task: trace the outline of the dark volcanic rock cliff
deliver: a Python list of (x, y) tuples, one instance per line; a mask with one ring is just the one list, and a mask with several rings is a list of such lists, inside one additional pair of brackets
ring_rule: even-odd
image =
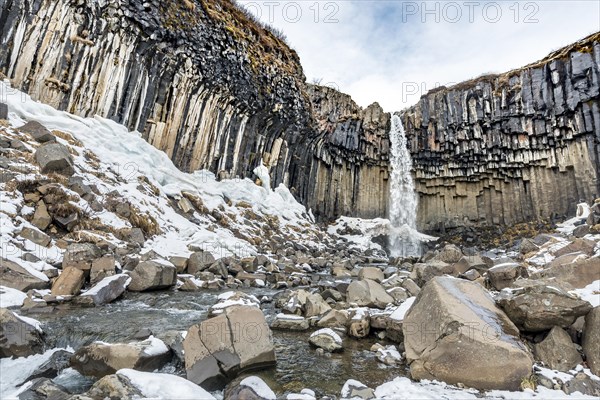
[[(331, 89), (307, 84), (297, 55), (278, 37), (227, 0), (110, 0), (98, 1), (64, 0), (0, 0), (0, 70), (15, 86), (49, 105), (83, 116), (102, 115), (139, 131), (148, 142), (167, 153), (179, 168), (189, 171), (206, 168), (224, 177), (253, 177), (252, 171), (262, 160), (269, 169), (273, 186), (285, 183), (320, 219), (331, 219), (343, 214), (370, 218), (387, 216), (389, 156), (389, 115), (376, 103), (362, 110), (350, 97)], [(502, 75), (485, 77), (427, 94), (416, 106), (402, 113), (414, 158), (416, 184), (420, 197), (419, 220), (422, 229), (434, 229), (465, 224), (505, 224), (571, 213), (576, 202), (598, 196), (600, 123), (599, 108), (600, 53), (597, 34), (534, 65)]]
[(539, 62), (508, 73), (483, 77), (448, 88), (441, 88), (424, 96), (418, 104), (403, 113), (404, 124), (411, 143), (417, 186), (420, 196), (419, 218), (421, 226), (426, 229), (473, 224), (511, 224), (543, 218), (573, 214), (578, 201), (591, 201), (600, 194), (600, 32), (556, 52)]

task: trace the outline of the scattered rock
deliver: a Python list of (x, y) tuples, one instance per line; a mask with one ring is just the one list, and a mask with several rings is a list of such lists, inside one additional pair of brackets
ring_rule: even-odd
[(321, 348), (329, 352), (341, 351), (343, 348), (342, 340), (340, 336), (330, 328), (323, 328), (312, 333), (309, 338), (309, 343), (316, 347)]
[(554, 278), (559, 282), (568, 284), (575, 288), (583, 288), (600, 278), (600, 257), (592, 257), (587, 259), (573, 261), (573, 258), (568, 258), (561, 262), (559, 258), (553, 261), (550, 267), (538, 273), (532, 275), (532, 279), (550, 278)]
[(176, 268), (171, 264), (162, 260), (154, 260), (150, 261), (144, 261), (139, 263), (130, 274), (132, 279), (128, 289), (137, 292), (141, 291), (166, 289), (175, 285), (176, 281)]
[(48, 279), (41, 275), (37, 276), (32, 275), (28, 270), (16, 263), (7, 259), (1, 258), (0, 261), (0, 280), (3, 286), (5, 286), (25, 292), (26, 292), (32, 289), (44, 289), (48, 288), (50, 283)]
[(364, 267), (359, 270), (358, 275), (359, 280), (369, 279), (374, 281), (378, 283), (381, 283), (384, 279), (384, 275), (383, 271), (379, 268), (375, 267)]
[(501, 290), (510, 286), (515, 280), (521, 276), (523, 272), (523, 268), (520, 264), (514, 263), (503, 263), (493, 267), (488, 270), (488, 277), (493, 287), (497, 290)]
[(580, 355), (567, 332), (559, 327), (554, 327), (543, 341), (534, 346), (534, 352), (536, 359), (542, 362), (551, 369), (566, 372), (570, 371), (583, 361)]
[(38, 148), (35, 154), (35, 158), (41, 168), (41, 172), (44, 173), (56, 172), (63, 175), (70, 176), (74, 174), (74, 168), (73, 159), (67, 147), (59, 143), (51, 142), (44, 144)]
[(78, 294), (83, 286), (85, 279), (85, 274), (82, 270), (72, 267), (66, 267), (62, 272), (52, 286), (52, 296), (69, 296)]
[(366, 400), (375, 399), (375, 394), (374, 390), (368, 387), (362, 383), (356, 380), (350, 379), (344, 383), (340, 396), (342, 400), (351, 400), (361, 399)]
[(310, 294), (306, 297), (306, 301), (304, 307), (304, 312), (306, 319), (314, 316), (318, 316), (322, 315), (330, 310), (332, 308), (325, 301), (320, 294), (316, 293), (314, 294)]
[(348, 286), (347, 293), (347, 301), (350, 303), (354, 303), (361, 307), (363, 306), (380, 308), (384, 309), (389, 304), (394, 302), (394, 300), (379, 283), (368, 279), (366, 280), (354, 281)]
[(41, 329), (37, 326), (35, 326), (35, 322), (19, 316), (5, 308), (0, 308), (0, 358), (7, 357), (25, 357), (42, 352), (44, 344)]
[(44, 247), (48, 247), (51, 241), (50, 237), (44, 233), (36, 229), (26, 227), (21, 230), (22, 231), (18, 234), (22, 237), (40, 246)]
[(596, 397), (596, 398), (600, 397), (600, 382), (597, 380), (592, 378), (586, 374), (582, 372), (576, 374), (574, 378), (564, 383), (562, 390), (569, 395), (578, 392), (585, 395), (592, 396)]
[(344, 311), (332, 309), (326, 314), (318, 321), (317, 326), (323, 328), (334, 328), (345, 329), (348, 322), (348, 313), (344, 309)]
[(451, 384), (461, 384), (483, 390), (493, 389), (518, 390), (522, 379), (530, 375), (533, 362), (532, 356), (519, 338), (519, 331), (483, 288), (477, 283), (450, 277), (436, 277), (425, 286), (404, 318), (403, 325), (404, 344), (413, 379), (435, 379)]
[(559, 288), (541, 283), (537, 285), (521, 288), (502, 291), (497, 300), (498, 304), (502, 307), (508, 316), (521, 330), (531, 332), (539, 332), (551, 329), (555, 326), (565, 328), (571, 325), (577, 317), (585, 315), (591, 310), (591, 305)]
[(91, 303), (97, 306), (110, 303), (120, 297), (125, 291), (131, 281), (131, 277), (126, 274), (121, 274), (117, 275), (111, 276), (105, 278), (99, 282), (92, 288), (81, 295), (80, 298), (89, 298)]
[(241, 306), (227, 308), (224, 313), (189, 328), (183, 344), (185, 357), (185, 366), (188, 380), (209, 389), (222, 387), (225, 382), (235, 377), (238, 373), (250, 368), (254, 369), (274, 365), (275, 361), (275, 355), (271, 332), (261, 310), (255, 307)]
[(52, 217), (49, 214), (46, 205), (43, 200), (39, 200), (37, 204), (35, 212), (31, 222), (34, 226), (43, 231), (49, 226), (52, 221)]
[(439, 251), (434, 257), (433, 260), (438, 261), (449, 264), (453, 264), (459, 262), (463, 256), (461, 250), (455, 245), (447, 245)]
[(187, 270), (188, 273), (193, 275), (204, 270), (209, 268), (215, 261), (215, 259), (211, 253), (206, 251), (198, 251), (191, 254), (188, 261)]
[[(63, 370), (70, 366), (70, 359), (73, 354), (72, 352), (64, 350), (56, 350), (50, 357), (50, 358), (38, 367), (30, 374), (26, 380), (27, 381), (40, 378), (54, 378)], [(19, 384), (26, 383), (24, 381)]]
[(19, 400), (65, 400), (70, 399), (72, 395), (68, 391), (67, 389), (62, 386), (55, 383), (51, 380), (47, 378), (38, 378), (30, 380), (26, 390), (20, 393), (18, 397)]
[(71, 358), (71, 366), (83, 375), (100, 378), (107, 375), (113, 374), (117, 371), (123, 368), (129, 368), (144, 371), (153, 371), (160, 368), (171, 359), (171, 354), (169, 348), (159, 339), (152, 337), (144, 341), (126, 344), (122, 343), (112, 344), (96, 342), (78, 349)]
[(91, 243), (75, 243), (68, 246), (64, 255), (62, 263), (62, 268), (65, 269), (69, 267), (72, 267), (80, 269), (84, 271), (89, 271), (91, 268), (93, 260), (101, 256), (101, 250), (95, 245)]
[(423, 285), (435, 277), (446, 275), (456, 275), (453, 265), (444, 262), (439, 260), (432, 260), (425, 264), (419, 263), (414, 265), (413, 272), (411, 276), (414, 279), (421, 285)]
[(226, 400), (276, 400), (277, 398), (275, 394), (263, 380), (255, 376), (251, 376), (245, 378), (236, 380), (229, 385), (224, 392), (223, 399)]
[(92, 261), (90, 272), (90, 280), (91, 284), (95, 284), (100, 281), (107, 277), (112, 276), (116, 274), (116, 264), (114, 256), (105, 256), (100, 258), (99, 258)]
[(353, 337), (358, 338), (363, 338), (367, 336), (370, 332), (370, 315), (367, 309), (357, 309), (352, 312), (348, 321), (348, 334)]

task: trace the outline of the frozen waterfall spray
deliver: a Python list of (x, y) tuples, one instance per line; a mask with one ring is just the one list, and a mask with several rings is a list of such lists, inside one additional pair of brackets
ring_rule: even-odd
[(421, 252), (420, 242), (418, 238), (419, 233), (416, 228), (418, 198), (411, 173), (412, 161), (407, 145), (407, 140), (402, 122), (399, 116), (392, 114), (390, 134), (391, 148), (391, 155), (390, 159), (392, 168), (389, 198), (389, 217), (391, 225), (389, 241), (391, 256), (398, 257), (420, 256)]

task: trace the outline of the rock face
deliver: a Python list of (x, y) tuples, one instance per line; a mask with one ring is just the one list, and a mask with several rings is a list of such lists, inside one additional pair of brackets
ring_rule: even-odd
[[(253, 170), (263, 161), (271, 176), (272, 187), (284, 182), (321, 220), (343, 215), (369, 218), (387, 215), (389, 140), (390, 117), (377, 103), (362, 109), (350, 97), (331, 88), (307, 84), (297, 55), (276, 35), (253, 22), (229, 0), (203, 1), (109, 0), (101, 2), (30, 1), (1, 3), (2, 42), (15, 44), (0, 49), (0, 69), (16, 87), (57, 108), (88, 116), (96, 114), (113, 119), (141, 133), (145, 139), (168, 155), (181, 170), (208, 169), (225, 177), (253, 177)], [(474, 225), (507, 224), (571, 212), (576, 201), (598, 195), (599, 154), (597, 133), (600, 122), (599, 97), (598, 33), (535, 64), (507, 74), (486, 77), (430, 92), (402, 115), (415, 168), (416, 186), (420, 196), (419, 220), (422, 229), (457, 226), (465, 221)], [(551, 188), (564, 187), (558, 197)]]
[(26, 357), (41, 352), (44, 344), (42, 336), (42, 332), (32, 325), (18, 317), (12, 312), (4, 308), (0, 308), (0, 358), (5, 357)]
[(541, 283), (537, 285), (502, 292), (497, 303), (502, 307), (510, 319), (522, 330), (532, 332), (538, 332), (548, 330), (556, 326), (565, 328), (571, 325), (578, 317), (586, 315), (592, 308), (590, 303), (567, 293), (563, 289)]
[(467, 224), (508, 224), (556, 215), (574, 214), (580, 199), (590, 201), (600, 193), (600, 142), (598, 135), (600, 127), (600, 67), (597, 61), (600, 56), (600, 34), (596, 33), (580, 42), (559, 50), (538, 63), (505, 74), (484, 76), (449, 88), (443, 87), (430, 92), (402, 115), (415, 170), (416, 188), (419, 193), (419, 220), (422, 228), (451, 227)]
[(462, 383), (467, 386), (482, 389), (518, 389), (522, 379), (530, 375), (533, 361), (527, 349), (519, 338), (519, 331), (481, 286), (475, 283), (450, 277), (436, 277), (424, 287), (404, 319), (402, 326), (407, 359), (411, 364), (411, 374), (414, 379), (436, 379), (452, 384)]
[(110, 344), (98, 342), (92, 344), (81, 348), (75, 352), (71, 359), (71, 366), (83, 375), (100, 378), (104, 376), (112, 374), (123, 368), (128, 368), (150, 372), (161, 367), (171, 359), (171, 353), (168, 347), (160, 340), (151, 336), (150, 338), (144, 341), (126, 344), (121, 343), (117, 344)]
[(193, 326), (189, 329), (183, 344), (187, 377), (191, 381), (208, 389), (221, 387), (229, 380), (233, 378), (241, 371), (252, 368), (259, 368), (275, 364), (275, 354), (271, 331), (260, 308), (244, 306), (226, 308), (224, 313)]
[(585, 325), (585, 329), (583, 339), (583, 349), (589, 367), (594, 374), (599, 375), (600, 373), (600, 307), (596, 307), (586, 316)]

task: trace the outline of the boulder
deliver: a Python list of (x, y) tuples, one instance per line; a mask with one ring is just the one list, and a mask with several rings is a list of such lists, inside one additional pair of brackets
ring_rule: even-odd
[(251, 376), (241, 379), (237, 379), (228, 385), (223, 395), (223, 400), (275, 400), (278, 398), (275, 394), (263, 380), (255, 376)]
[(385, 327), (386, 331), (386, 336), (391, 340), (399, 343), (403, 342), (404, 338), (402, 328), (404, 319), (407, 313), (410, 308), (414, 303), (417, 297), (411, 297), (404, 302), (393, 311), (386, 319)]
[(190, 327), (183, 343), (187, 378), (191, 381), (208, 389), (219, 388), (226, 382), (245, 370), (259, 368), (274, 365), (276, 361), (271, 331), (261, 310), (257, 307), (240, 306), (227, 308), (222, 314)]
[(176, 268), (178, 274), (182, 274), (186, 272), (187, 269), (188, 259), (189, 258), (177, 256), (173, 256), (169, 258), (169, 260)]
[(364, 267), (360, 269), (358, 273), (358, 277), (360, 280), (369, 279), (374, 281), (380, 283), (384, 280), (384, 275), (383, 271), (379, 268), (375, 267)]
[(91, 265), (90, 274), (90, 283), (95, 284), (100, 281), (107, 277), (112, 276), (116, 274), (116, 264), (114, 256), (110, 255), (93, 260)]
[(25, 357), (42, 352), (44, 346), (44, 342), (42, 337), (43, 333), (37, 324), (37, 321), (19, 316), (5, 308), (0, 308), (0, 358), (7, 357)]
[(549, 278), (554, 278), (559, 282), (568, 284), (575, 288), (582, 288), (599, 279), (600, 275), (600, 257), (592, 257), (587, 259), (583, 259), (574, 257), (563, 256), (551, 262), (550, 267), (532, 275), (532, 279)]
[(140, 342), (110, 344), (101, 342), (96, 342), (78, 349), (71, 358), (71, 366), (83, 375), (100, 378), (112, 374), (123, 368), (129, 368), (144, 371), (153, 371), (160, 368), (165, 364), (170, 361), (172, 355), (169, 348), (159, 339), (152, 337)]
[(410, 295), (413, 296), (417, 296), (419, 293), (421, 289), (412, 279), (408, 278), (402, 282), (401, 287), (407, 290)]
[(463, 254), (459, 248), (455, 245), (448, 244), (443, 248), (436, 254), (432, 260), (441, 262), (449, 264), (453, 264), (459, 262), (463, 256)]
[(91, 388), (80, 398), (76, 397), (71, 398), (71, 400), (109, 399), (113, 400), (120, 399), (139, 399), (143, 398), (141, 391), (137, 388), (127, 379), (112, 373), (103, 377), (93, 384)]
[(583, 361), (580, 355), (567, 332), (561, 328), (554, 326), (543, 341), (534, 346), (534, 352), (536, 359), (542, 362), (551, 369), (566, 372), (570, 371)]
[(497, 290), (501, 290), (505, 288), (510, 286), (515, 280), (521, 276), (523, 272), (523, 268), (520, 264), (516, 263), (503, 263), (493, 267), (488, 270), (488, 277), (493, 287)]
[(36, 229), (25, 227), (21, 231), (18, 235), (40, 246), (44, 247), (48, 247), (51, 242), (51, 238), (44, 233)]
[(407, 360), (410, 364), (411, 374), (414, 380), (435, 379), (451, 384), (461, 384), (483, 390), (495, 389), (516, 390), (520, 387), (521, 380), (530, 375), (534, 359), (519, 338), (519, 331), (502, 310), (498, 308), (491, 297), (482, 286), (476, 283), (451, 277), (436, 277), (425, 286), (404, 318), (402, 327)]
[(44, 362), (30, 373), (26, 379), (19, 383), (19, 385), (34, 379), (45, 378), (54, 378), (63, 370), (70, 366), (70, 359), (73, 354), (72, 352), (64, 350), (56, 350), (47, 361)]
[(46, 173), (55, 172), (63, 175), (70, 176), (74, 174), (74, 166), (73, 159), (67, 147), (59, 143), (49, 142), (40, 146), (35, 153), (35, 158), (41, 169), (41, 173)]
[(89, 290), (82, 294), (79, 298), (87, 299), (96, 306), (110, 303), (120, 297), (125, 291), (131, 281), (131, 277), (126, 274), (120, 274), (118, 275), (110, 276), (105, 278), (99, 282)]
[(580, 253), (585, 255), (590, 256), (594, 254), (594, 249), (596, 245), (596, 241), (581, 238), (577, 238), (567, 245), (554, 252), (554, 256), (557, 257), (572, 253)]
[(362, 338), (367, 337), (370, 332), (370, 315), (368, 309), (359, 308), (352, 311), (350, 317), (348, 321), (348, 334), (353, 337), (358, 338)]
[[(109, 397), (119, 399), (139, 399), (192, 400), (216, 400), (213, 396), (205, 390), (197, 385), (183, 378), (173, 374), (145, 372), (132, 369), (122, 369), (116, 372), (116, 377), (124, 384), (137, 390), (141, 394), (138, 396), (127, 396)], [(94, 397), (103, 399), (108, 396), (96, 396)]]
[(304, 331), (309, 328), (309, 321), (301, 316), (289, 314), (283, 314), (279, 313), (275, 318), (271, 326), (274, 329)]
[(19, 400), (66, 400), (71, 398), (72, 396), (66, 388), (53, 382), (51, 379), (45, 378), (37, 378), (33, 379), (30, 379), (26, 389), (17, 395)]
[(34, 276), (28, 270), (16, 263), (7, 259), (1, 258), (0, 261), (0, 283), (4, 286), (26, 292), (32, 289), (45, 289), (49, 287), (50, 283), (48, 279), (45, 275), (41, 274)]
[(555, 286), (547, 286), (542, 282), (537, 285), (502, 291), (497, 301), (511, 320), (523, 331), (534, 332), (539, 332), (551, 329), (555, 326), (565, 328), (569, 326), (580, 316), (586, 315), (591, 309), (591, 304), (580, 299)]
[(163, 260), (152, 260), (150, 261), (144, 261), (139, 263), (130, 274), (131, 280), (128, 290), (138, 292), (152, 290), (166, 289), (175, 285), (177, 276), (175, 266)]
[(30, 135), (34, 140), (40, 143), (55, 142), (56, 138), (47, 128), (37, 121), (29, 121), (24, 125), (18, 128), (19, 131)]
[(340, 336), (335, 332), (331, 329), (327, 328), (323, 328), (312, 333), (309, 338), (309, 343), (314, 346), (325, 350), (331, 352), (341, 351), (343, 348), (342, 340)]
[(595, 375), (600, 376), (600, 306), (595, 308), (585, 317), (585, 325), (582, 345), (588, 366)]
[(191, 254), (188, 260), (187, 267), (187, 272), (192, 275), (205, 270), (209, 268), (215, 261), (214, 256), (210, 252), (206, 251), (198, 251)]
[(356, 304), (359, 306), (375, 307), (384, 309), (387, 305), (394, 302), (394, 300), (379, 283), (368, 279), (366, 280), (361, 280), (350, 283), (347, 290), (347, 302)]
[(54, 282), (52, 286), (52, 296), (69, 296), (76, 295), (79, 293), (85, 282), (85, 276), (84, 271), (73, 267), (69, 267), (64, 269), (59, 276)]
[(418, 283), (422, 286), (423, 285), (435, 277), (439, 276), (448, 275), (456, 276), (459, 274), (456, 274), (453, 265), (437, 260), (432, 260), (425, 264), (421, 263), (414, 264), (412, 275), (410, 276)]
[(592, 396), (596, 399), (600, 398), (600, 381), (598, 381), (596, 377), (591, 377), (583, 372), (578, 372), (573, 379), (571, 379), (564, 383), (562, 388), (564, 392), (570, 395), (573, 394), (573, 397), (577, 396), (581, 396), (581, 394)]
[(90, 271), (93, 261), (101, 256), (101, 250), (95, 245), (91, 243), (75, 243), (69, 245), (66, 250), (63, 257), (62, 266), (63, 269), (70, 267), (78, 268), (84, 271)]
[(310, 318), (310, 317), (322, 315), (327, 312), (332, 308), (325, 301), (319, 293), (315, 293), (307, 295), (306, 301), (304, 307), (304, 314), (306, 318)]
[(8, 107), (6, 104), (2, 103), (0, 103), (0, 120), (7, 120), (8, 118)]

